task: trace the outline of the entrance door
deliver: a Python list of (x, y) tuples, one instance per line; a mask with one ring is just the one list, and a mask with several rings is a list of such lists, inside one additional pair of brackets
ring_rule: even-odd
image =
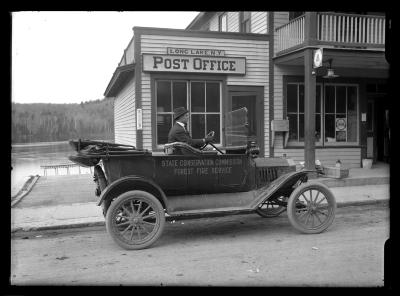
[(389, 162), (390, 157), (389, 153), (390, 137), (389, 112), (388, 99), (386, 95), (380, 95), (368, 99), (367, 104), (367, 158), (373, 158), (373, 162), (380, 161)]
[(389, 153), (390, 135), (389, 116), (389, 112), (388, 99), (387, 95), (383, 95), (378, 98), (376, 98), (375, 103), (376, 132), (376, 136), (377, 140), (376, 145), (377, 149), (376, 158), (377, 161), (389, 162), (389, 157), (390, 157)]
[(367, 104), (367, 158), (372, 158), (375, 163), (376, 159), (376, 148), (375, 150), (377, 140), (375, 134), (376, 127), (375, 118), (375, 100), (373, 99), (368, 99)]
[(233, 120), (227, 123), (236, 126), (236, 137), (230, 138), (229, 131), (226, 130), (226, 145), (243, 145), (247, 143), (247, 141), (254, 141), (260, 147), (260, 156), (264, 156), (264, 117), (263, 94), (263, 87), (231, 87), (229, 90), (229, 97), (227, 114), (226, 119)]

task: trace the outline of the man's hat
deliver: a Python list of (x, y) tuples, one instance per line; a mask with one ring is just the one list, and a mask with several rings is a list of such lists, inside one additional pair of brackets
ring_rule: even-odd
[(174, 120), (176, 120), (183, 115), (189, 112), (190, 111), (186, 110), (187, 109), (183, 107), (179, 107), (175, 109), (174, 110)]

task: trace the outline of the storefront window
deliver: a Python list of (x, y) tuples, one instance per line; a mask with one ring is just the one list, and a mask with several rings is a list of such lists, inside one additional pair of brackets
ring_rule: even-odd
[(335, 87), (333, 86), (326, 86), (325, 89), (325, 141), (328, 142), (336, 142), (335, 133)]
[(287, 87), (287, 117), (289, 121), (289, 140), (292, 141), (298, 141), (298, 114), (297, 116), (298, 108), (298, 101), (297, 92), (298, 94), (297, 88), (298, 88), (297, 84), (288, 84)]
[(203, 82), (191, 82), (191, 100), (192, 98), (191, 111), (194, 112), (204, 112), (205, 110), (205, 83)]
[[(357, 86), (341, 84), (326, 84), (324, 88), (324, 96), (322, 93), (322, 86), (317, 83), (316, 91), (315, 132), (316, 142), (322, 143), (323, 138), (326, 146), (333, 143), (357, 143), (358, 139), (358, 91)], [(293, 144), (303, 144), (304, 140), (304, 84), (300, 83), (287, 83), (287, 116), (289, 120), (289, 141)], [(323, 129), (321, 128), (323, 122)]]
[(316, 90), (316, 106), (315, 115), (316, 119), (315, 126), (315, 132), (316, 142), (320, 142), (321, 140), (321, 119), (322, 121), (321, 112), (322, 107), (321, 104), (322, 98), (321, 87), (322, 89), (321, 85), (317, 85)]
[(181, 106), (185, 106), (183, 107), (187, 108), (187, 83), (185, 82), (178, 82), (174, 81), (172, 84), (173, 86), (173, 90), (172, 94), (173, 100), (173, 104), (174, 108)]
[(346, 111), (347, 107), (346, 100), (346, 88), (343, 86), (337, 86), (336, 89), (336, 118), (335, 125), (336, 141), (341, 142), (346, 142), (347, 140), (347, 122)]
[(325, 85), (325, 142), (329, 143), (342, 142), (350, 142), (354, 143), (357, 142), (357, 129), (358, 125), (357, 108), (357, 90), (356, 86), (344, 85)]
[(173, 123), (173, 109), (182, 106), (187, 108), (187, 81), (179, 81), (161, 80), (156, 83), (157, 111), (157, 143), (167, 143), (168, 139), (168, 133)]
[(178, 107), (182, 106), (189, 110), (191, 119), (188, 127), (193, 138), (204, 138), (206, 134), (212, 130), (216, 131), (214, 139), (216, 144), (220, 143), (220, 100), (221, 96), (220, 91), (220, 82), (205, 81), (157, 80), (155, 84), (156, 86), (157, 126), (157, 145), (167, 144), (169, 131), (173, 124), (173, 110)]
[[(300, 83), (289, 83), (287, 86), (287, 116), (289, 120), (289, 141), (294, 142), (304, 142), (304, 84)], [(316, 91), (316, 109), (315, 113), (316, 117), (315, 128), (316, 142), (319, 142), (321, 138), (321, 87), (322, 86), (318, 85)]]
[(218, 112), (219, 114), (220, 108), (220, 83), (207, 82), (206, 87), (206, 111), (209, 112)]
[(191, 81), (191, 115), (192, 137), (195, 138), (202, 138), (209, 132), (213, 130), (215, 131), (215, 143), (220, 143), (220, 84), (215, 82), (195, 81)]
[(354, 86), (349, 86), (346, 88), (347, 92), (347, 116), (348, 120), (347, 133), (347, 138), (348, 142), (357, 142), (358, 117), (357, 114), (357, 88)]
[(157, 111), (160, 112), (170, 112), (172, 111), (171, 104), (171, 82), (169, 81), (158, 81), (157, 86), (157, 99), (158, 97), (157, 104)]

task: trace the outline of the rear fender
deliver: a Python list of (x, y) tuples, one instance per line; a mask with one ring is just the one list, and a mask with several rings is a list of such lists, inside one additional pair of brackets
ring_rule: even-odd
[(254, 209), (258, 207), (259, 204), (264, 202), (270, 198), (277, 195), (282, 196), (280, 195), (290, 196), (291, 192), (296, 188), (292, 187), (301, 179), (302, 183), (307, 182), (309, 173), (315, 173), (315, 170), (300, 170), (302, 171), (290, 172), (282, 175), (278, 178), (270, 183), (258, 189), (255, 194), (256, 195), (255, 202), (251, 204)]
[(132, 190), (142, 190), (150, 193), (156, 197), (161, 203), (163, 207), (167, 209), (168, 205), (166, 196), (162, 189), (153, 181), (149, 179), (138, 176), (130, 175), (132, 176), (126, 176), (115, 181), (108, 185), (102, 192), (100, 196), (99, 206), (106, 201), (110, 201), (118, 196), (123, 193)]

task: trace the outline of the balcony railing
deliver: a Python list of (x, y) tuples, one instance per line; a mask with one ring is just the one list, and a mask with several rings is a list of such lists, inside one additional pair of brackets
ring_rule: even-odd
[(276, 29), (276, 33), (278, 37), (277, 44), (277, 52), (302, 44), (304, 41), (304, 29), (305, 19), (304, 15), (292, 20), (288, 23)]
[[(364, 48), (377, 47), (384, 47), (385, 43), (385, 16), (379, 16), (330, 13), (317, 13), (317, 40), (318, 44), (323, 44), (335, 46), (340, 46)], [(301, 16), (276, 29), (276, 33), (278, 37), (277, 52), (285, 50), (302, 44), (305, 40), (304, 36), (305, 26), (305, 16)]]
[(328, 42), (343, 43), (368, 46), (379, 45), (385, 45), (385, 17), (377, 16), (353, 15), (346, 15), (327, 13), (319, 13), (317, 19), (317, 32), (318, 40)]

